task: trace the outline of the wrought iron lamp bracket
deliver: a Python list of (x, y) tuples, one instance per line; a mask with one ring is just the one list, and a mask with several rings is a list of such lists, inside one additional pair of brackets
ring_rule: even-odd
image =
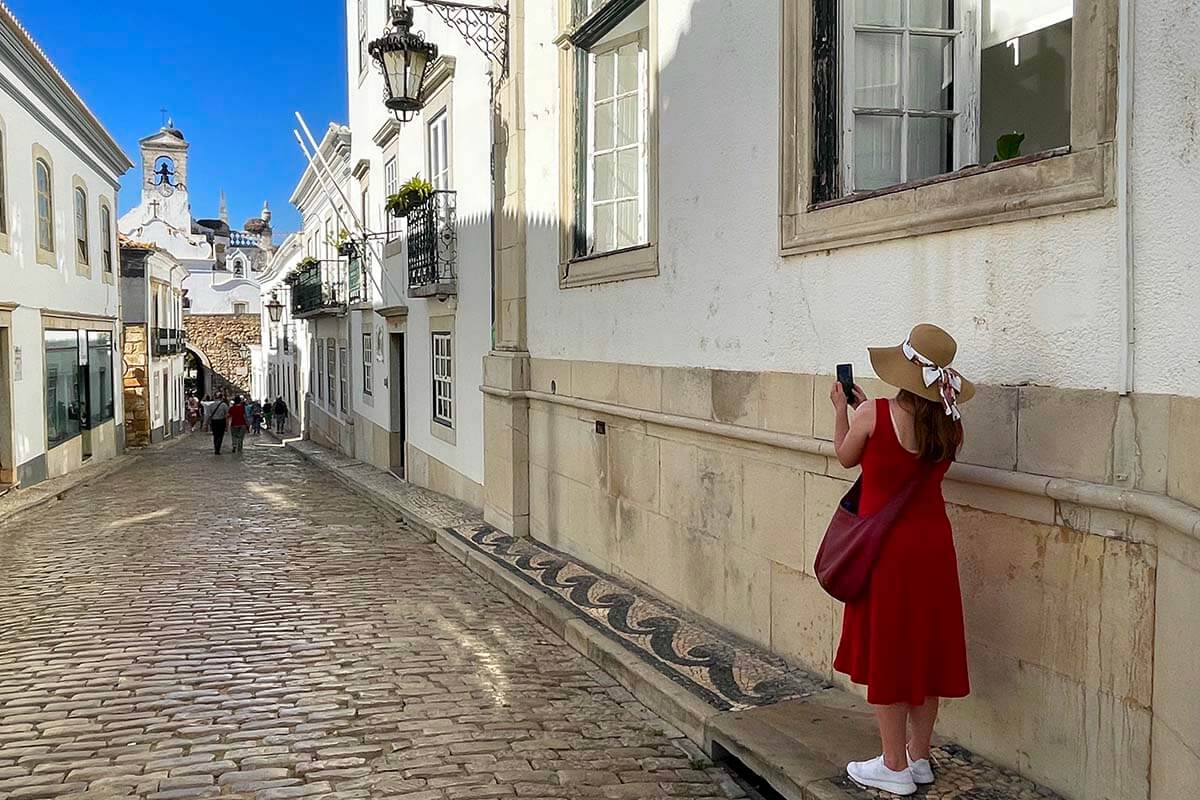
[(508, 35), (509, 17), (508, 0), (499, 0), (498, 5), (477, 5), (449, 0), (413, 0), (429, 7), (439, 15), (447, 25), (457, 30), (463, 38), (499, 65), (501, 76), (508, 73)]

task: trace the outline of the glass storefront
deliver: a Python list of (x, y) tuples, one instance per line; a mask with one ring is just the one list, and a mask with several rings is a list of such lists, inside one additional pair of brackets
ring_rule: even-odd
[(83, 405), (81, 397), (78, 332), (47, 330), (45, 334), (46, 382), (46, 411), (48, 447), (54, 447), (81, 434)]
[(115, 414), (113, 351), (113, 334), (109, 331), (46, 330), (44, 334), (46, 366), (46, 413), (48, 446), (52, 448), (114, 418)]

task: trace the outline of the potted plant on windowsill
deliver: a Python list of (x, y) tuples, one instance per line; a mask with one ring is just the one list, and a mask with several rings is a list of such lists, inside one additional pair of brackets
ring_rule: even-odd
[(318, 258), (311, 256), (307, 256), (300, 261), (297, 266), (297, 270), (304, 270), (310, 268), (319, 266), (320, 262)]
[(350, 237), (348, 231), (341, 229), (336, 245), (337, 252), (340, 257), (352, 258), (358, 253), (358, 243)]
[(433, 185), (418, 176), (415, 176), (401, 186), (397, 193), (389, 196), (386, 203), (387, 210), (396, 217), (407, 217), (409, 213), (428, 199), (434, 192)]

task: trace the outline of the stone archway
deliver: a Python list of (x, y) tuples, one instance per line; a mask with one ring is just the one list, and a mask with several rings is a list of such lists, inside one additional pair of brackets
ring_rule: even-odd
[(185, 394), (193, 394), (202, 399), (208, 392), (208, 388), (211, 382), (211, 363), (207, 356), (200, 350), (191, 346), (186, 346), (184, 356), (184, 368)]

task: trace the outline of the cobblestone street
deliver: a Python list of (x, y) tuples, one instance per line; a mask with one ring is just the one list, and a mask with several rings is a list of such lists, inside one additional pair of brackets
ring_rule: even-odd
[(266, 445), (249, 447), (244, 455), (214, 457), (201, 436), (143, 456), (134, 465), (0, 527), (0, 798), (21, 798), (378, 798), (741, 797), (730, 776), (678, 747), (679, 737), (596, 667), (447, 555), (288, 450)]

